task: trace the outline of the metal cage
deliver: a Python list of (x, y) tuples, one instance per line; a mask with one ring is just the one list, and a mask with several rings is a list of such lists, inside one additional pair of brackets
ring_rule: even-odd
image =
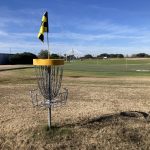
[(33, 106), (37, 106), (44, 107), (48, 108), (48, 122), (49, 128), (51, 125), (51, 108), (58, 107), (63, 105), (66, 104), (67, 99), (68, 95), (68, 91), (66, 88), (62, 89), (61, 90), (61, 85), (63, 73), (63, 66), (64, 62), (63, 60), (49, 59), (35, 59), (34, 58), (33, 63), (35, 67), (36, 76), (38, 85), (38, 89), (31, 90), (30, 92)]

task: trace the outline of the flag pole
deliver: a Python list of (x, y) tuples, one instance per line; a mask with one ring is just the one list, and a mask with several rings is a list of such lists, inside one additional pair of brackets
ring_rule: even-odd
[(50, 53), (49, 40), (48, 31), (49, 33), (49, 25), (48, 16), (48, 12), (46, 10), (47, 16), (47, 39), (48, 51), (48, 59), (50, 59)]
[[(51, 117), (52, 115), (51, 104), (48, 109), (48, 127), (50, 131), (52, 125), (51, 122)], [(48, 53), (48, 59), (50, 59), (50, 50), (49, 41), (48, 30), (47, 32), (47, 39)], [(49, 78), (49, 85), (50, 83), (50, 78), (51, 72), (51, 68), (49, 65), (49, 72), (48, 70)], [(51, 96), (49, 96), (50, 104), (51, 102)], [(49, 88), (49, 93), (51, 90), (49, 86)]]
[(48, 59), (50, 59), (50, 49), (49, 44), (49, 40), (48, 31), (47, 34), (47, 40), (48, 52)]

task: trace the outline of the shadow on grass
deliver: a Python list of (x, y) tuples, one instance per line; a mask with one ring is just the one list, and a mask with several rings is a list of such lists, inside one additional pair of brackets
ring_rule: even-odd
[(121, 125), (126, 124), (129, 122), (127, 121), (132, 121), (133, 124), (137, 122), (145, 122), (150, 123), (150, 117), (149, 113), (138, 111), (126, 111), (124, 112), (116, 113), (112, 114), (108, 114), (101, 116), (96, 117), (91, 119), (85, 119), (78, 122), (74, 123), (59, 125), (52, 126), (49, 130), (49, 128), (50, 127), (46, 126), (42, 129), (45, 133), (46, 135), (50, 137), (54, 137), (59, 135), (60, 136), (72, 134), (74, 128), (78, 127), (81, 128), (99, 128), (99, 129), (104, 127), (116, 125)]
[(69, 76), (67, 77), (76, 78), (81, 78), (85, 76)]
[[(143, 119), (147, 119), (145, 120), (150, 121), (149, 114), (145, 112), (135, 111), (128, 111), (124, 112), (121, 112), (119, 113), (106, 115), (94, 118), (88, 121), (87, 123), (101, 122), (110, 121), (114, 121), (114, 120), (119, 118), (126, 119), (132, 119), (130, 118), (134, 119), (136, 118)], [(127, 118), (124, 118), (125, 117)]]
[[(149, 138), (150, 134), (149, 126), (150, 120), (150, 116), (149, 114), (145, 112), (135, 111), (125, 111), (127, 112), (122, 112), (118, 113), (105, 115), (97, 117), (90, 119), (81, 120), (80, 122), (73, 123), (71, 124), (55, 125), (51, 127), (51, 129), (48, 128), (48, 126), (42, 126), (35, 128), (37, 129), (32, 129), (32, 139), (37, 140), (39, 140), (45, 142), (45, 146), (47, 143), (51, 144), (55, 143), (55, 147), (59, 149), (70, 149), (72, 148), (77, 149), (81, 149), (83, 145), (88, 148), (91, 146), (88, 141), (90, 141), (91, 137), (93, 137), (96, 142), (94, 146), (94, 148), (100, 149), (106, 146), (106, 142), (108, 145), (108, 149), (110, 149), (110, 145), (114, 147), (120, 146), (122, 149), (122, 144), (125, 144), (123, 149), (126, 149), (132, 146), (136, 149), (140, 146), (142, 146), (144, 150), (145, 149), (150, 146)], [(87, 140), (87, 143), (84, 143), (85, 139)], [(93, 145), (92, 148), (93, 150)]]
[(138, 120), (136, 121), (147, 121), (145, 122), (150, 123), (150, 114), (145, 112), (137, 111), (127, 111), (123, 112), (111, 114), (108, 114), (92, 118), (93, 119), (89, 119), (87, 118), (78, 122), (74, 123), (67, 124), (61, 125), (58, 127), (66, 128), (64, 127), (69, 128), (73, 128), (79, 126), (77, 127), (83, 126), (81, 127), (94, 126), (93, 124), (99, 124), (97, 123), (104, 125), (104, 126), (110, 124), (119, 123), (120, 121), (125, 123), (130, 120), (134, 121)]

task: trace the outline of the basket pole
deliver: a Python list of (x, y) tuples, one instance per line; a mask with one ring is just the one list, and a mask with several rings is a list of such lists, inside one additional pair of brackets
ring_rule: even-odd
[(51, 126), (51, 105), (48, 109), (48, 127), (50, 130)]
[(49, 82), (48, 80), (49, 84), (49, 102), (50, 104), (48, 110), (48, 126), (50, 130), (51, 126), (51, 99), (52, 101), (51, 92), (51, 66), (49, 66), (48, 69), (48, 76), (49, 80), (48, 78)]
[[(50, 91), (51, 93), (50, 83), (51, 85), (50, 80), (51, 70), (51, 66), (48, 70), (49, 77), (49, 97), (50, 105), (48, 109), (48, 126), (50, 130), (51, 126), (51, 96), (50, 95), (51, 95)], [(48, 31), (47, 34), (47, 39), (48, 53), (48, 59), (50, 59), (50, 51), (49, 44), (49, 40)]]

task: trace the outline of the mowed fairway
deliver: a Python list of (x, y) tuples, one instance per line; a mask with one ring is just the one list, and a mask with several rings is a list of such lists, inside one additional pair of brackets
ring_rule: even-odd
[(65, 66), (66, 75), (70, 75), (70, 76), (74, 75), (81, 76), (89, 76), (102, 77), (106, 77), (125, 76), (149, 76), (150, 72), (150, 59), (138, 59), (129, 58), (125, 59), (108, 59), (102, 60), (104, 59), (86, 60), (82, 60), (84, 61), (79, 60), (69, 63), (68, 62)]
[(30, 97), (29, 91), (37, 87), (35, 73), (33, 68), (14, 70), (0, 71), (0, 149), (32, 149), (30, 150), (39, 149), (55, 149), (59, 150), (66, 149), (84, 149), (90, 150), (99, 149), (106, 150), (117, 149), (125, 150), (128, 149), (142, 149), (146, 150), (150, 149), (150, 81), (149, 71), (150, 67), (150, 59), (146, 59), (142, 60), (128, 60), (128, 65), (126, 66), (126, 60), (98, 60), (79, 61), (65, 64), (64, 71), (64, 75), (62, 86), (69, 89), (69, 95), (67, 105), (61, 108), (53, 109), (52, 114), (52, 121), (53, 127), (49, 132), (47, 129), (47, 109), (41, 108), (33, 108)]

